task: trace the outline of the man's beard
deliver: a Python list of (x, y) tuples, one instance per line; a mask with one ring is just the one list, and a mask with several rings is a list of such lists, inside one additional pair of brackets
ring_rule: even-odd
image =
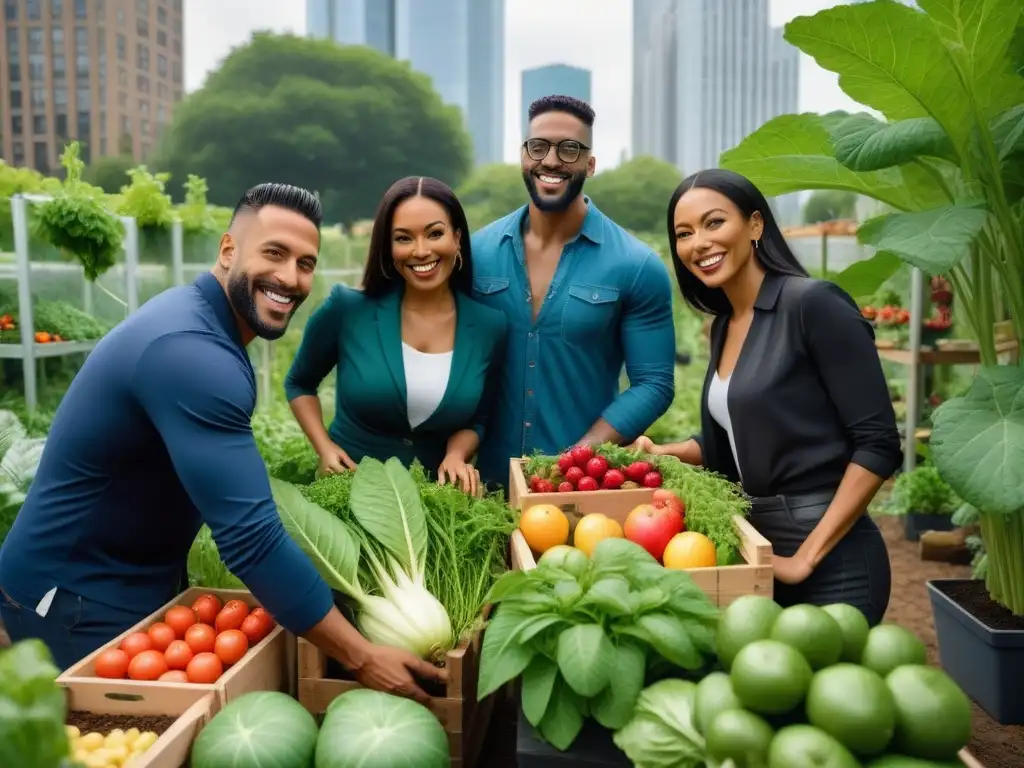
[[(232, 307), (235, 311), (258, 337), (272, 342), (282, 337), (286, 332), (292, 316), (302, 302), (304, 298), (269, 283), (261, 282), (258, 286), (250, 284), (248, 278), (244, 273), (229, 277), (227, 294)], [(266, 323), (260, 318), (256, 304), (254, 292), (260, 286), (293, 298), (293, 302), (287, 319), (282, 326), (273, 326)]]
[(545, 212), (558, 213), (567, 210), (570, 206), (581, 193), (587, 177), (586, 171), (579, 171), (570, 175), (566, 188), (561, 196), (554, 198), (547, 198), (541, 197), (537, 189), (537, 181), (532, 171), (523, 173), (523, 178), (532, 201), (538, 209)]

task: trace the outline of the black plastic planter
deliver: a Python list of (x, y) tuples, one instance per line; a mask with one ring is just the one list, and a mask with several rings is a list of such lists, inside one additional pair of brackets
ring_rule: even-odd
[(517, 744), (516, 755), (518, 768), (577, 768), (628, 768), (632, 763), (612, 741), (612, 732), (604, 728), (591, 718), (587, 718), (581, 731), (568, 751), (562, 752), (543, 740), (526, 718), (520, 706), (517, 727)]
[(932, 609), (942, 667), (969, 696), (1000, 725), (1024, 725), (1024, 630), (992, 630), (941, 590), (937, 585), (955, 585), (969, 580), (946, 579), (928, 581), (927, 586)]
[(954, 528), (951, 515), (918, 513), (911, 512), (904, 515), (904, 528), (906, 541), (918, 541), (921, 534), (930, 531), (950, 531)]

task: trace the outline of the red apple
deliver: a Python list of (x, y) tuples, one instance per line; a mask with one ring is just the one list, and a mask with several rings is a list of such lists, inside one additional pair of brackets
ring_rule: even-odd
[[(682, 500), (673, 492), (664, 488), (659, 488), (654, 491), (652, 499), (652, 504), (656, 507), (668, 507), (675, 511), (685, 521), (685, 506)], [(680, 529), (685, 531), (685, 525)]]
[(634, 508), (627, 517), (623, 530), (625, 538), (640, 545), (660, 562), (665, 549), (672, 537), (683, 530), (683, 517), (669, 505), (659, 507), (652, 504), (643, 504)]

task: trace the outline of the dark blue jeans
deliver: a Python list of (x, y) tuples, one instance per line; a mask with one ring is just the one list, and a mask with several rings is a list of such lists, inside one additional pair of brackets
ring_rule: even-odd
[[(803, 583), (790, 585), (774, 581), (774, 600), (784, 607), (799, 604), (826, 605), (832, 603), (850, 604), (862, 611), (872, 627), (881, 622), (889, 603), (891, 587), (891, 573), (887, 547), (880, 531), (872, 519), (865, 513)], [(827, 510), (833, 494), (824, 493), (785, 497), (755, 498), (752, 504), (750, 522), (772, 545), (774, 554), (786, 557), (793, 556)]]
[(145, 616), (85, 599), (68, 591), (58, 589), (45, 617), (38, 616), (33, 607), (20, 604), (12, 598), (0, 586), (0, 616), (12, 642), (33, 638), (42, 640), (48, 647), (58, 668), (65, 670), (142, 620)]

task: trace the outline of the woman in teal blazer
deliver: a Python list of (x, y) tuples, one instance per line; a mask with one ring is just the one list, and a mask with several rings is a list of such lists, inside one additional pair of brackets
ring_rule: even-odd
[[(480, 486), (479, 475), (470, 463), (480, 443), (506, 341), (505, 315), (470, 299), (472, 268), (470, 238), (465, 212), (451, 189), (433, 178), (409, 177), (396, 182), (384, 195), (375, 218), (362, 290), (336, 284), (325, 302), (310, 315), (299, 350), (286, 377), (285, 389), (292, 411), (319, 456), (321, 473), (353, 469), (365, 455), (384, 460), (395, 455), (407, 465), (417, 458), (428, 470), (437, 470), (439, 482), (458, 482), (466, 492), (476, 493)], [(336, 412), (329, 429), (325, 428), (317, 392), (322, 380), (337, 367)]]

